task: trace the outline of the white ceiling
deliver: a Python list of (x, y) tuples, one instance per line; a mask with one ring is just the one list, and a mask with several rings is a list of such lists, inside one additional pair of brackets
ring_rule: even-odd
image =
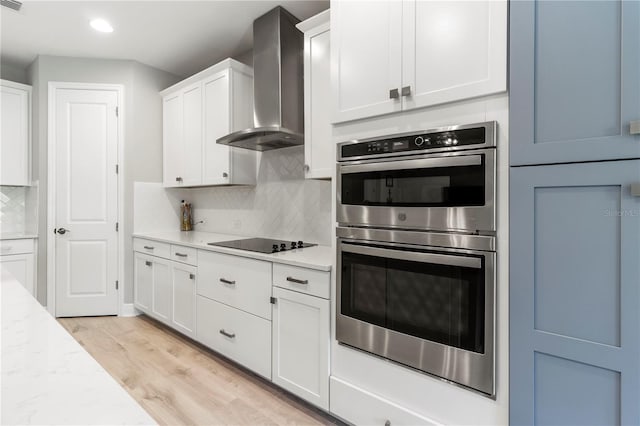
[[(25, 0), (19, 13), (3, 7), (0, 10), (0, 60), (15, 67), (25, 68), (39, 55), (47, 55), (120, 59), (132, 59), (183, 77), (189, 76), (229, 56), (238, 56), (252, 48), (252, 21), (277, 5), (281, 5), (302, 20), (330, 7), (328, 0), (274, 1), (270, 0), (248, 1), (68, 1), (33, 1)], [(89, 26), (89, 20), (97, 17), (107, 19), (115, 29), (111, 34), (98, 33)]]

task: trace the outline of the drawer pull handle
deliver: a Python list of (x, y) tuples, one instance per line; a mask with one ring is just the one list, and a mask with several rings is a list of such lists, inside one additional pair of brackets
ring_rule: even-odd
[(176, 252), (175, 255), (181, 257), (188, 257), (188, 255), (183, 253)]
[(150, 250), (154, 250), (154, 247), (152, 246), (146, 246), (146, 245), (142, 247), (145, 249)]
[(219, 333), (224, 336), (232, 339), (235, 338), (235, 333), (229, 333), (224, 330), (225, 329), (221, 329), (220, 328)]
[(221, 278), (218, 280), (222, 283), (230, 285), (235, 285), (236, 283), (236, 281), (234, 280), (229, 280), (222, 278)]
[(150, 261), (145, 261), (145, 265), (148, 266), (152, 266), (152, 262)]
[(299, 284), (307, 285), (308, 284), (308, 280), (302, 280), (294, 278), (289, 276), (289, 277), (286, 278), (287, 281)]

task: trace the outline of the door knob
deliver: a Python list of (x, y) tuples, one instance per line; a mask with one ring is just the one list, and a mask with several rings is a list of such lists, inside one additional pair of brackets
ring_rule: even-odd
[(54, 229), (54, 232), (56, 232), (61, 235), (63, 235), (68, 232), (70, 232), (71, 231), (64, 229), (66, 228), (60, 227), (62, 228)]

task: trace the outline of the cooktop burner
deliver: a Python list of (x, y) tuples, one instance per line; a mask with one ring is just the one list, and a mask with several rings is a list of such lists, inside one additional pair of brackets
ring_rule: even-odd
[(217, 246), (264, 253), (274, 253), (296, 249), (300, 249), (318, 245), (316, 244), (305, 243), (302, 241), (291, 241), (277, 240), (262, 238), (250, 238), (244, 239), (218, 242), (212, 243), (208, 243), (208, 245)]

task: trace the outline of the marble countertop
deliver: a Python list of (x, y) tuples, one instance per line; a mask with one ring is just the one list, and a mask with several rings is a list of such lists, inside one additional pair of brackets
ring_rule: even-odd
[(1, 377), (2, 387), (0, 424), (95, 425), (122, 425), (157, 424), (146, 412), (26, 290), (9, 274), (0, 268), (1, 280), (1, 320), (2, 328), (1, 351)]
[(297, 250), (292, 250), (279, 253), (261, 253), (228, 248), (208, 245), (207, 243), (250, 238), (252, 237), (196, 231), (181, 232), (179, 231), (159, 231), (161, 232), (134, 233), (133, 237), (149, 239), (173, 244), (177, 244), (202, 249), (245, 257), (319, 270), (324, 271), (330, 271), (333, 262), (334, 254), (332, 247), (328, 246), (315, 246)]
[(5, 240), (26, 239), (37, 239), (38, 235), (34, 233), (25, 233), (12, 232), (8, 233), (1, 233), (0, 236), (0, 240)]

